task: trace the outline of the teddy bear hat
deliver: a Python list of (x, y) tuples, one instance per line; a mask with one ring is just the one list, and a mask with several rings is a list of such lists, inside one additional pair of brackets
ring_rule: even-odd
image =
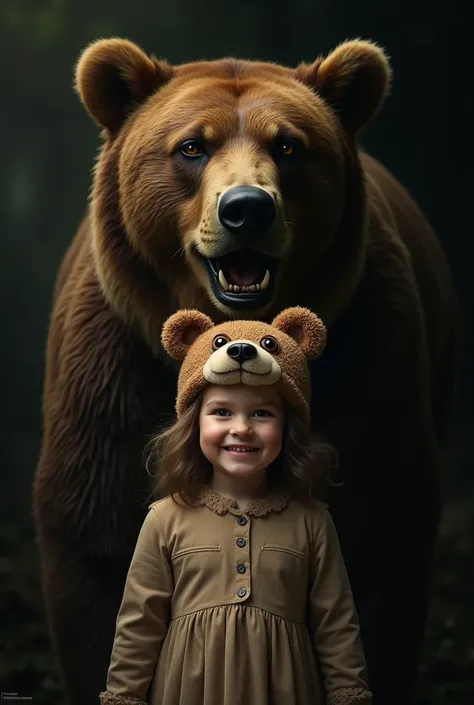
[(249, 320), (228, 321), (215, 326), (209, 317), (199, 311), (191, 309), (177, 311), (165, 322), (162, 332), (162, 344), (167, 353), (174, 359), (182, 362), (179, 374), (176, 407), (177, 417), (181, 415), (208, 384), (231, 385), (235, 384), (260, 385), (275, 384), (285, 399), (300, 411), (305, 420), (309, 420), (310, 381), (307, 360), (320, 356), (326, 344), (326, 329), (321, 320), (307, 308), (293, 307), (282, 311), (271, 323)]

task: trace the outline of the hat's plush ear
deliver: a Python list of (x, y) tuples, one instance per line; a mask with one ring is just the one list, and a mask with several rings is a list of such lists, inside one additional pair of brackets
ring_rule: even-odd
[(215, 326), (210, 318), (201, 312), (193, 309), (188, 310), (181, 310), (171, 315), (163, 325), (161, 338), (163, 347), (170, 357), (181, 362), (184, 359), (191, 346), (200, 335)]
[(326, 100), (339, 116), (343, 124), (350, 133), (354, 134), (375, 115), (382, 103), (389, 88), (391, 71), (388, 59), (384, 51), (373, 42), (354, 40), (342, 43), (325, 58), (320, 56), (312, 65), (302, 64), (295, 70), (295, 77), (309, 86)]
[(85, 49), (78, 62), (76, 69), (76, 88), (86, 109), (96, 122), (105, 128), (111, 136), (117, 132), (134, 108), (171, 79), (174, 69), (168, 64), (148, 56), (134, 43), (121, 39), (106, 39), (94, 42)]
[(326, 329), (323, 323), (319, 317), (308, 309), (301, 307), (291, 307), (284, 310), (276, 316), (272, 323), (273, 326), (293, 338), (301, 348), (308, 359), (318, 357), (324, 350), (326, 343)]

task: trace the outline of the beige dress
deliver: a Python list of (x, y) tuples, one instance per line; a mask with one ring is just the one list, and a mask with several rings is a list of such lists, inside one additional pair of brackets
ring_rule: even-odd
[(325, 505), (316, 502), (309, 508), (278, 494), (239, 510), (233, 501), (204, 488), (197, 506), (190, 507), (169, 498), (154, 503), (145, 519), (130, 567), (116, 626), (106, 691), (100, 695), (102, 705), (130, 705), (138, 703), (153, 705), (343, 705), (354, 703), (365, 705), (371, 702), (357, 617), (334, 526)]

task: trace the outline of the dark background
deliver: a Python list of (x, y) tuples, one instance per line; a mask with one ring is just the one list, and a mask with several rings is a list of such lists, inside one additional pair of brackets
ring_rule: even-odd
[(310, 61), (347, 38), (371, 38), (382, 44), (391, 57), (394, 71), (393, 91), (380, 115), (363, 135), (364, 147), (385, 163), (413, 194), (433, 224), (450, 261), (464, 317), (464, 356), (459, 398), (451, 440), (446, 449), (445, 512), (437, 556), (433, 602), (421, 671), (420, 704), (472, 705), (474, 699), (474, 577), (473, 407), (474, 337), (471, 322), (474, 313), (472, 201), (472, 52), (465, 6), (458, 0), (436, 6), (433, 2), (368, 0), (312, 0), (242, 0), (238, 3), (185, 0), (162, 3), (140, 0), (0, 0), (0, 273), (2, 321), (0, 419), (1, 463), (0, 520), (0, 688), (46, 705), (60, 705), (62, 699), (51, 658), (43, 611), (31, 507), (31, 486), (41, 438), (41, 403), (45, 343), (53, 282), (61, 258), (84, 211), (99, 139), (97, 130), (85, 113), (72, 89), (73, 67), (82, 49), (94, 38), (124, 36), (172, 63), (231, 55), (295, 65), (302, 60)]

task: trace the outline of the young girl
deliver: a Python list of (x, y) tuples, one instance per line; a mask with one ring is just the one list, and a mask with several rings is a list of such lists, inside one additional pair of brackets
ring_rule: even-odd
[(117, 622), (106, 691), (100, 694), (101, 705), (330, 705), (368, 705), (371, 701), (356, 612), (334, 525), (324, 504), (310, 500), (317, 459), (310, 437), (308, 359), (321, 353), (325, 343), (325, 330), (320, 320), (307, 309), (295, 308), (284, 310), (271, 325), (254, 321), (233, 321), (216, 326), (199, 311), (179, 311), (164, 324), (163, 345), (169, 354), (182, 362), (178, 383), (176, 423), (158, 438), (160, 457), (158, 492), (166, 497), (152, 504), (142, 527), (127, 578)]

